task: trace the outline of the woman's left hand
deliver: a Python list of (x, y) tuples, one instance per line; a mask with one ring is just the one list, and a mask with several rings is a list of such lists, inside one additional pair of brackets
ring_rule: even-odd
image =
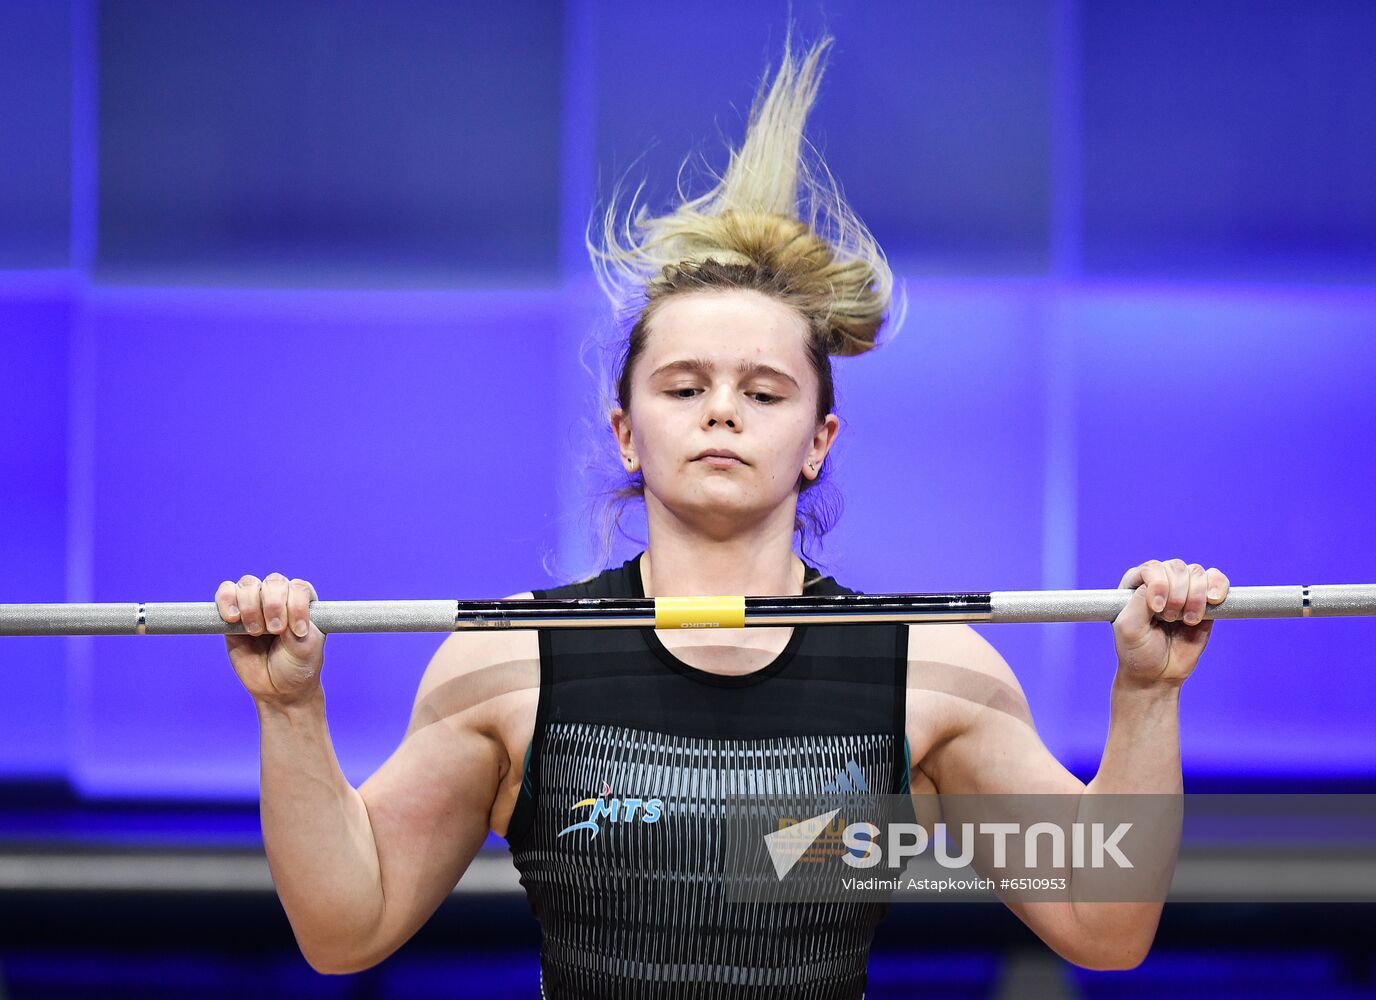
[(1112, 624), (1119, 665), (1119, 675), (1139, 686), (1161, 684), (1180, 685), (1191, 673), (1208, 642), (1213, 622), (1201, 618), (1206, 604), (1215, 605), (1227, 598), (1229, 579), (1217, 568), (1204, 569), (1200, 564), (1187, 564), (1181, 559), (1151, 560), (1127, 571), (1118, 587), (1136, 590)]

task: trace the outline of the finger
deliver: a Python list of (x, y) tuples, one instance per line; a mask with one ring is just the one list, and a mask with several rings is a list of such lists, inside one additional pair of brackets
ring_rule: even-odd
[(238, 620), (239, 612), (237, 601), (237, 591), (235, 585), (232, 581), (224, 581), (217, 590), (215, 596), (215, 603), (218, 611), (225, 622), (232, 622)]
[(1189, 593), (1190, 581), (1190, 571), (1182, 559), (1172, 559), (1165, 563), (1169, 581), (1169, 593), (1165, 609), (1162, 614), (1163, 620), (1170, 622), (1180, 620)]
[(1161, 613), (1165, 608), (1170, 595), (1170, 582), (1166, 566), (1158, 560), (1150, 560), (1141, 566), (1142, 583), (1146, 586), (1145, 598), (1147, 606), (1155, 613)]
[(1207, 602), (1207, 579), (1203, 566), (1197, 563), (1189, 565), (1187, 581), (1188, 591), (1181, 618), (1187, 626), (1196, 626), (1202, 621), (1204, 609)]
[(1153, 613), (1148, 606), (1149, 587), (1144, 583), (1137, 587), (1113, 623), (1115, 647), (1120, 658), (1131, 654), (1159, 640), (1160, 628), (1155, 625)]
[(1226, 575), (1216, 568), (1209, 568), (1207, 572), (1208, 582), (1208, 600), (1212, 603), (1218, 603), (1224, 600), (1230, 587), (1230, 582)]
[(291, 579), (287, 601), (287, 614), (291, 630), (299, 639), (308, 636), (310, 626), (309, 605), (316, 597), (313, 587), (305, 580)]
[(1146, 583), (1139, 583), (1129, 600), (1117, 617), (1115, 622), (1122, 630), (1126, 636), (1135, 637), (1139, 640), (1147, 637), (1151, 631), (1152, 613), (1148, 605), (1150, 589)]
[(238, 581), (237, 588), (238, 603), (245, 631), (253, 635), (260, 635), (263, 630), (263, 617), (260, 605), (260, 582), (254, 575), (245, 575)]
[(285, 576), (279, 573), (272, 573), (264, 578), (262, 590), (262, 607), (267, 631), (271, 634), (279, 635), (287, 628), (287, 601), (289, 582)]
[(1125, 573), (1118, 586), (1119, 589), (1135, 589), (1144, 582), (1142, 574), (1145, 564), (1141, 564), (1131, 568)]

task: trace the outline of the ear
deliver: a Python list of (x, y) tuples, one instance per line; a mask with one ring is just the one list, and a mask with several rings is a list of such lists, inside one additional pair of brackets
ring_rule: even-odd
[(630, 472), (636, 471), (639, 466), (639, 460), (635, 450), (629, 414), (620, 407), (611, 409), (609, 422), (616, 440), (622, 464)]
[(804, 460), (802, 475), (809, 480), (815, 480), (820, 474), (824, 459), (831, 448), (839, 432), (839, 418), (832, 412), (818, 426)]

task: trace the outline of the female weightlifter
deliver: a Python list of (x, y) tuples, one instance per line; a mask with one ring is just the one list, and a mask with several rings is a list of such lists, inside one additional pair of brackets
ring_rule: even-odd
[[(314, 587), (278, 573), (220, 584), (215, 600), (225, 622), (242, 622), (248, 634), (225, 636), (231, 663), (256, 704), (261, 727), (261, 821), (272, 876), (305, 958), (322, 973), (360, 970), (382, 961), (416, 932), (462, 877), (490, 830), (505, 837), (543, 934), (541, 989), (544, 997), (862, 997), (871, 938), (886, 905), (869, 902), (729, 904), (718, 830), (725, 796), (743, 787), (858, 788), (887, 794), (1181, 793), (1177, 700), (1211, 633), (1201, 611), (1225, 598), (1230, 583), (1221, 571), (1171, 558), (1129, 567), (1118, 586), (1135, 592), (1112, 626), (1117, 659), (1110, 728), (1100, 769), (1087, 786), (1068, 772), (1040, 742), (1017, 679), (996, 650), (966, 624), (888, 624), (707, 630), (595, 629), (457, 632), (444, 640), (422, 677), (408, 731), (393, 755), (357, 790), (344, 779), (329, 740), (321, 676), (325, 637), (307, 617)], [(838, 434), (830, 357), (867, 353), (890, 315), (893, 277), (881, 251), (825, 171), (805, 164), (803, 130), (831, 40), (826, 37), (798, 59), (786, 48), (780, 71), (757, 94), (746, 137), (713, 189), (658, 216), (610, 205), (590, 230), (591, 260), (627, 331), (607, 418), (626, 476), (622, 497), (644, 499), (649, 540), (638, 556), (583, 581), (513, 597), (852, 594), (794, 552), (794, 536), (820, 523), (809, 505)], [(1124, 969), (1142, 962), (1154, 937), (1161, 903), (1008, 902), (1020, 918), (1064, 959), (1095, 969)]]

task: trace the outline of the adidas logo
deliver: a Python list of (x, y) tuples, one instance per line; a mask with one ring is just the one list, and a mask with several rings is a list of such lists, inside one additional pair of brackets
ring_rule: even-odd
[(834, 780), (823, 784), (821, 789), (827, 792), (854, 793), (868, 793), (869, 789), (863, 773), (859, 765), (854, 760), (847, 760), (845, 769), (839, 772)]

